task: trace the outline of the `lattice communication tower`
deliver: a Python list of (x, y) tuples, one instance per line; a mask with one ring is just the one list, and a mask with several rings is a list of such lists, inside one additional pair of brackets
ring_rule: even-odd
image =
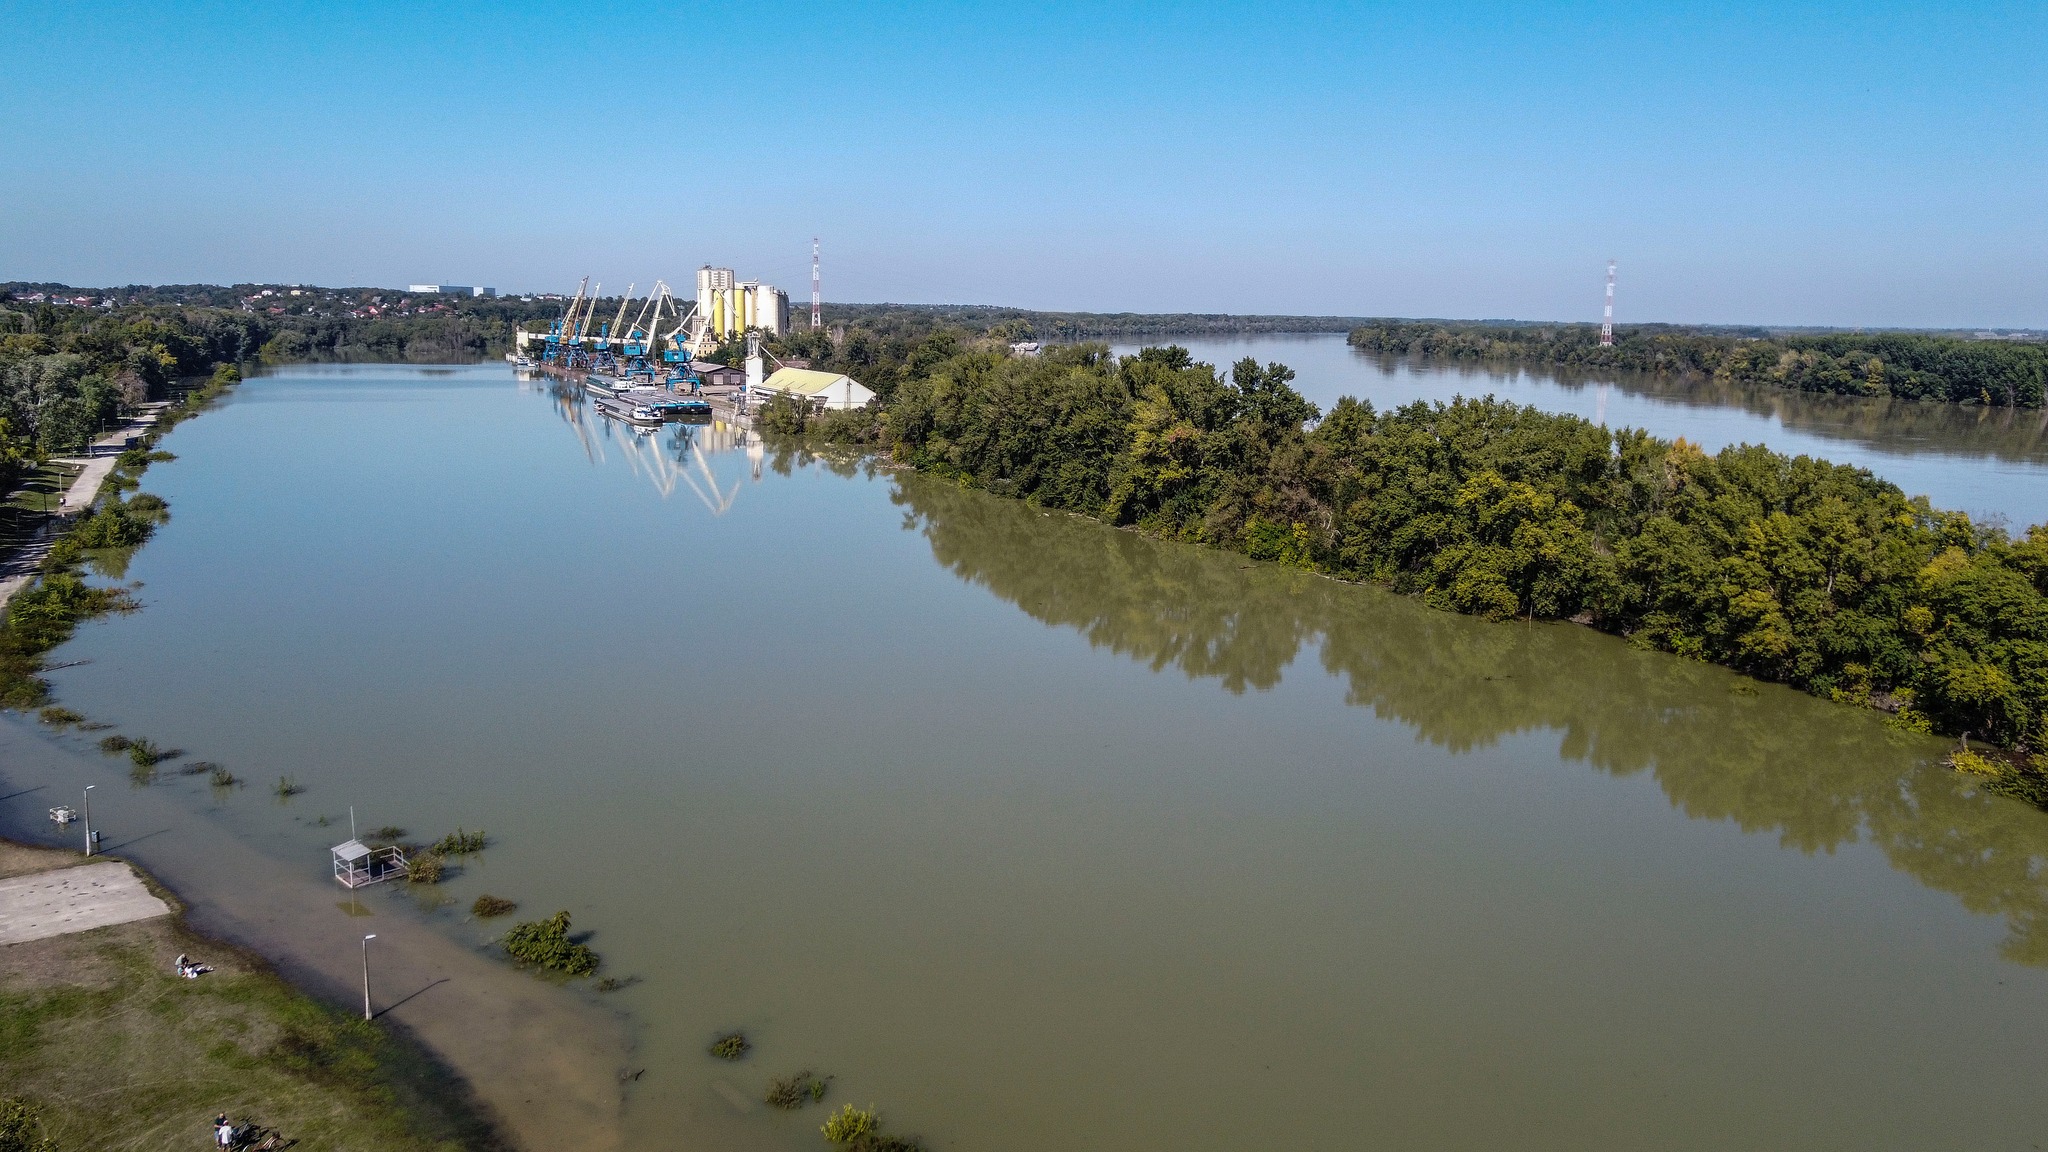
[(1606, 347), (1613, 345), (1613, 321), (1616, 262), (1610, 259), (1607, 266), (1605, 305), (1599, 345)]

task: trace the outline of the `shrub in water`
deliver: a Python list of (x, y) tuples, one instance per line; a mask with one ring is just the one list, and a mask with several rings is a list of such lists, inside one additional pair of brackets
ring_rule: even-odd
[(211, 786), (224, 788), (236, 786), (241, 782), (231, 771), (220, 765), (209, 765), (209, 782)]
[(734, 1031), (717, 1036), (709, 1047), (710, 1054), (720, 1059), (734, 1061), (742, 1059), (752, 1046), (742, 1031)]
[(98, 747), (102, 752), (110, 755), (117, 754), (127, 751), (134, 742), (128, 738), (118, 734), (114, 734), (101, 738), (98, 742)]
[(587, 946), (568, 940), (570, 916), (565, 909), (544, 921), (526, 922), (515, 926), (504, 938), (504, 947), (508, 953), (519, 961), (574, 976), (586, 976), (595, 971), (600, 963), (598, 955)]
[(869, 1110), (861, 1110), (848, 1103), (839, 1112), (832, 1115), (820, 1129), (828, 1140), (836, 1144), (851, 1144), (873, 1134), (877, 1126), (877, 1117), (871, 1106)]
[(86, 719), (81, 715), (60, 705), (42, 708), (38, 716), (42, 723), (60, 727), (76, 724)]
[(484, 832), (469, 833), (459, 828), (457, 832), (446, 835), (432, 845), (432, 851), (443, 854), (456, 855), (464, 855), (482, 851), (487, 846), (487, 838)]
[(491, 918), (509, 913), (517, 908), (517, 902), (487, 894), (479, 896), (472, 906), (471, 913), (479, 918)]
[(305, 788), (299, 785), (289, 776), (281, 775), (277, 784), (274, 788), (275, 794), (281, 798), (288, 798), (303, 793)]
[(395, 843), (403, 839), (407, 834), (407, 830), (401, 827), (386, 825), (370, 831), (364, 837), (365, 843), (378, 844), (388, 844)]
[(438, 853), (430, 851), (414, 855), (407, 862), (407, 879), (410, 884), (436, 884), (442, 879), (445, 865), (444, 858)]
[(786, 1110), (794, 1110), (822, 1100), (827, 1091), (829, 1077), (821, 1077), (807, 1069), (791, 1076), (773, 1081), (767, 1089), (765, 1100), (770, 1106)]
[(164, 761), (182, 756), (184, 751), (177, 749), (161, 749), (148, 739), (138, 739), (131, 742), (127, 750), (131, 761), (139, 767), (152, 767)]

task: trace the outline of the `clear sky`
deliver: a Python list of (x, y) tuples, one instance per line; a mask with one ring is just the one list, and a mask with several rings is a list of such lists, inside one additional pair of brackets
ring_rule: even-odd
[(823, 237), (828, 300), (997, 303), (1053, 309), (1597, 319), (1606, 259), (1620, 261), (1620, 320), (1931, 326), (2048, 326), (2048, 4), (1971, 5), (1289, 4), (556, 4), (403, 2), (73, 3), (0, 0), (0, 277), (98, 285), (135, 282), (482, 283), (506, 289), (569, 290), (586, 273), (615, 290), (721, 263), (808, 297), (809, 238)]

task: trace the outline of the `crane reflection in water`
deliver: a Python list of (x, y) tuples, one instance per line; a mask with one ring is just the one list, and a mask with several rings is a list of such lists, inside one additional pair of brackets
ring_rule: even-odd
[(556, 380), (547, 389), (561, 418), (574, 432), (592, 464), (608, 463), (607, 445), (618, 452), (634, 475), (647, 478), (664, 499), (672, 495), (680, 485), (689, 489), (715, 517), (731, 509), (741, 489), (741, 478), (721, 481), (713, 460), (743, 452), (752, 482), (762, 479), (763, 448), (749, 428), (717, 416), (703, 423), (673, 423), (654, 428), (643, 428), (598, 415), (587, 403), (586, 391), (574, 382)]

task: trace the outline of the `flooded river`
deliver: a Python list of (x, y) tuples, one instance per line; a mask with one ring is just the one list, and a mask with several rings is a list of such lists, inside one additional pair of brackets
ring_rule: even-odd
[[(488, 829), (493, 845), (426, 900), (388, 887), (364, 898), (377, 915), (423, 917), (468, 943), (492, 934), (463, 910), (484, 891), (520, 901), (522, 916), (568, 909), (624, 989), (583, 995), (626, 1013), (636, 1040), (625, 1117), (631, 1149), (819, 1149), (823, 1108), (784, 1114), (756, 1104), (769, 1078), (807, 1069), (833, 1077), (827, 1103), (877, 1104), (890, 1128), (940, 1151), (1543, 1148), (2029, 1149), (2048, 1125), (2048, 1101), (2022, 1090), (2048, 1068), (2048, 814), (1976, 792), (1935, 763), (1945, 745), (1888, 732), (1876, 718), (1568, 626), (1484, 624), (1382, 593), (1135, 535), (868, 465), (753, 451), (719, 427), (635, 435), (483, 367), (299, 369), (248, 382), (220, 409), (178, 428), (145, 486), (171, 500), (174, 518), (130, 564), (145, 610), (85, 627), (55, 658), (62, 702), (257, 782), (224, 795), (176, 777), (136, 794), (108, 759), (92, 811), (114, 840), (140, 810), (189, 812), (295, 874), (318, 880), (353, 804), (365, 826)], [(1253, 350), (1297, 365), (1312, 399), (1495, 393), (1706, 443), (1748, 439), (1862, 463), (1942, 503), (2027, 521), (2048, 519), (2048, 482), (2030, 414), (1884, 413), (1793, 397), (1717, 398), (1657, 387), (1414, 371), (1300, 337)], [(713, 1034), (737, 1026), (756, 1046), (738, 1065), (705, 1054)], [(285, 803), (266, 788), (285, 773), (308, 790)]]

